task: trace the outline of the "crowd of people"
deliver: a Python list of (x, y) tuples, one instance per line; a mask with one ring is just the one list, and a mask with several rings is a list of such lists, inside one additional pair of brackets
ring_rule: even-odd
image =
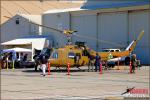
[[(16, 60), (14, 61), (19, 60), (20, 63), (26, 62), (27, 60), (27, 58), (28, 54), (26, 54), (20, 53), (20, 58), (18, 53), (17, 52), (16, 57), (18, 59), (14, 59), (13, 57), (13, 53), (11, 52), (9, 53), (3, 53), (1, 56), (1, 68), (12, 67), (12, 61), (14, 60)], [(94, 71), (95, 69), (95, 73), (96, 72), (100, 70), (100, 64), (102, 63), (101, 61), (101, 57), (97, 52), (95, 57), (91, 56), (88, 52), (84, 52), (83, 51), (84, 55), (88, 55), (89, 60), (88, 67), (88, 71)], [(43, 55), (41, 55), (39, 59), (39, 64), (42, 69), (42, 75), (45, 76), (46, 74), (46, 69), (48, 61), (47, 57), (46, 57)], [(134, 72), (135, 74), (135, 67), (139, 67), (140, 69), (140, 62), (138, 59), (137, 61), (136, 54), (133, 54), (131, 57), (131, 63), (132, 69), (131, 69), (133, 74)], [(79, 62), (80, 56), (82, 55), (76, 55), (74, 59), (75, 59), (75, 64), (78, 64)], [(95, 67), (95, 68), (92, 67), (96, 66)]]
[[(95, 57), (94, 57), (90, 55), (88, 55), (89, 60), (88, 67), (88, 71), (95, 71), (96, 72), (100, 70), (100, 67), (103, 67), (99, 65), (102, 63), (101, 58), (101, 57), (97, 52)], [(42, 75), (45, 76), (46, 74), (45, 75), (48, 60), (47, 57), (46, 59), (44, 55), (40, 57), (40, 66), (42, 69)], [(132, 73), (135, 73), (135, 67), (140, 67), (140, 61), (138, 60), (137, 59), (135, 54), (134, 53), (131, 57), (131, 63), (132, 69)], [(77, 54), (75, 57), (75, 61), (74, 59), (75, 63), (76, 64), (78, 65), (79, 64), (79, 60), (81, 55)], [(95, 65), (95, 69), (94, 67)]]
[[(92, 70), (93, 72), (94, 70), (93, 66), (94, 67), (95, 65), (95, 71), (96, 73), (99, 69), (100, 71), (100, 67), (103, 67), (99, 65), (102, 64), (101, 57), (97, 52), (96, 55), (94, 58), (90, 55), (89, 55), (88, 59), (89, 57), (88, 71)], [(132, 54), (131, 57), (130, 61), (131, 65), (131, 73), (135, 73), (135, 68), (138, 68), (140, 70), (141, 65), (140, 60), (137, 59), (136, 54)], [(106, 64), (108, 63), (104, 63)], [(108, 65), (104, 65), (106, 66)]]
[[(6, 53), (2, 53), (1, 56), (1, 68), (12, 68), (13, 64), (14, 61), (15, 65), (17, 63), (22, 63), (27, 61), (27, 58), (28, 54), (24, 54), (23, 56), (23, 53), (20, 53), (20, 57), (19, 58), (19, 53), (14, 54), (13, 52), (4, 52)], [(18, 67), (19, 67), (19, 66), (18, 65)]]
[[(11, 62), (13, 59), (13, 53), (11, 52), (9, 53), (5, 53), (1, 54), (1, 68), (6, 68), (8, 66), (11, 66)], [(8, 61), (8, 65), (7, 64)]]

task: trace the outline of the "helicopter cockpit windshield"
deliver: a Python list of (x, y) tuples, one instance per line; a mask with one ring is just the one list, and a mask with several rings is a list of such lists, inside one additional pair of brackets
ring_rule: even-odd
[(40, 55), (44, 55), (48, 57), (50, 57), (51, 53), (52, 53), (52, 49), (46, 48), (45, 48), (41, 51)]
[(58, 52), (57, 51), (53, 51), (51, 55), (51, 58), (54, 59), (58, 59)]

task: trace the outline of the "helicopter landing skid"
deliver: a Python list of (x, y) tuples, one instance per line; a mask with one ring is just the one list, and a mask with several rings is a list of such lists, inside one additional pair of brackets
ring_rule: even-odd
[(57, 69), (61, 70), (61, 68), (57, 66), (55, 69), (56, 71)]
[(80, 71), (81, 69), (81, 68), (77, 66), (76, 69), (77, 67)]

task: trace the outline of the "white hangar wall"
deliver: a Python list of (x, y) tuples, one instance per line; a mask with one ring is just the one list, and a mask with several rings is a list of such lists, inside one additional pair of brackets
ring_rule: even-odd
[[(127, 21), (127, 13), (125, 12), (106, 13), (98, 13), (94, 11), (80, 11), (80, 13), (78, 12), (72, 12), (71, 15), (71, 29), (79, 31), (77, 33), (78, 35), (82, 35), (82, 38), (74, 36), (73, 38), (73, 42), (77, 41), (77, 40), (86, 42), (92, 49), (99, 51), (104, 48), (116, 48), (126, 46), (127, 40)], [(124, 38), (117, 38), (115, 37), (119, 37), (120, 36)]]
[[(99, 43), (99, 50), (103, 49), (104, 48), (122, 48), (126, 46), (127, 36), (127, 13), (125, 12), (117, 12), (113, 13), (102, 13), (98, 14), (98, 34), (99, 40), (103, 40), (104, 42)], [(121, 37), (123, 38), (118, 38)]]
[(142, 63), (146, 64), (150, 64), (150, 58), (149, 60), (150, 54), (150, 10), (148, 11), (138, 11), (130, 12), (129, 15), (129, 34), (130, 32), (129, 39), (130, 41), (136, 38), (139, 34), (141, 30), (144, 30), (145, 32), (144, 36), (142, 38), (137, 45), (137, 47), (135, 49), (134, 53), (136, 53), (138, 58), (142, 60)]
[(72, 38), (74, 44), (76, 41), (86, 42), (86, 43), (91, 49), (95, 49), (96, 45), (96, 40), (92, 38), (96, 38), (97, 34), (96, 30), (97, 32), (96, 22), (97, 24), (96, 20), (97, 22), (96, 17), (96, 15), (89, 12), (88, 14), (81, 13), (79, 14), (80, 13), (76, 14), (71, 14), (71, 29), (73, 30), (77, 30), (77, 33), (76, 34), (80, 36), (75, 36), (75, 34)]
[[(138, 43), (134, 52), (135, 53), (137, 54), (137, 58), (140, 59), (142, 64), (150, 64), (149, 56), (150, 54), (150, 10), (142, 10), (144, 11), (136, 10), (134, 9), (133, 11), (129, 11), (127, 10), (123, 11), (119, 11), (101, 12), (97, 10), (95, 11), (89, 11), (71, 12), (71, 29), (79, 31), (77, 33), (77, 34), (85, 37), (83, 38), (74, 36), (73, 38), (73, 42), (78, 41), (82, 41), (86, 42), (88, 46), (93, 49), (99, 51), (104, 48), (123, 48), (127, 47), (127, 45), (135, 39), (137, 38), (137, 37), (143, 29), (145, 32), (145, 33), (141, 40)], [(97, 38), (99, 40), (93, 40), (93, 38)]]
[(70, 24), (69, 19), (70, 19), (69, 15), (70, 16), (68, 12), (65, 12), (61, 13), (55, 13), (45, 14), (42, 16), (43, 22), (42, 22), (44, 26), (46, 26), (51, 27), (49, 28), (47, 28), (43, 27), (42, 29), (43, 35), (48, 35), (52, 37), (53, 37), (54, 43), (54, 45), (60, 47), (60, 46), (64, 46), (67, 42), (67, 38), (61, 33), (52, 29), (51, 30), (50, 28), (58, 29), (58, 30), (62, 30), (69, 29)]
[[(86, 42), (87, 45), (91, 48), (95, 50), (99, 51), (104, 48), (125, 48), (132, 40), (136, 39), (139, 34), (144, 29), (145, 33), (141, 40), (139, 42), (134, 52), (135, 53), (137, 54), (138, 59), (140, 59), (142, 64), (150, 64), (149, 56), (150, 54), (150, 10), (143, 10), (148, 8), (140, 7), (133, 7), (122, 9), (124, 8), (116, 9), (100, 10), (89, 10), (75, 11), (56, 13), (44, 14), (43, 17), (43, 25), (48, 26), (59, 29), (65, 29), (78, 30), (77, 35), (80, 35), (78, 36), (73, 36), (72, 40), (74, 44), (77, 41), (81, 41)], [(63, 35), (57, 33), (60, 33), (49, 29), (43, 28), (43, 33), (47, 34), (54, 35), (54, 41), (55, 41), (61, 46), (65, 45), (67, 42), (67, 38)], [(92, 39), (95, 38), (97, 39)]]

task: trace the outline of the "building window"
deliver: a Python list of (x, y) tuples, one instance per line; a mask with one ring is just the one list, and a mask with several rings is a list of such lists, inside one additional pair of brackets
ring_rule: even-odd
[(19, 23), (19, 18), (16, 18), (16, 21), (15, 21), (18, 26)]

